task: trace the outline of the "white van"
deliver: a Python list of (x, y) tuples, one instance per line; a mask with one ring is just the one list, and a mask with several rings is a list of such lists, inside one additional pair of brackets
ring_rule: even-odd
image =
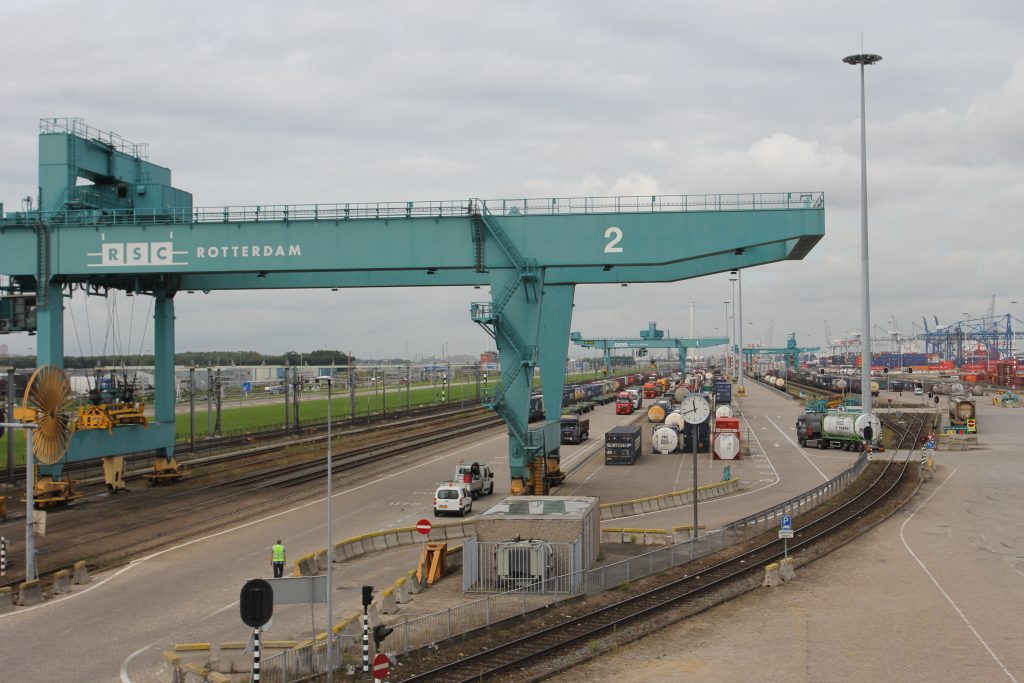
[(434, 517), (439, 516), (444, 513), (458, 514), (463, 517), (472, 510), (472, 495), (466, 484), (457, 482), (445, 482), (438, 486), (435, 492), (433, 501)]

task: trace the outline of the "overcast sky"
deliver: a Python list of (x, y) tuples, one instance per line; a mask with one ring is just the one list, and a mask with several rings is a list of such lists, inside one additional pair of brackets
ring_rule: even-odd
[[(888, 330), (893, 315), (905, 334), (925, 315), (947, 322), (984, 312), (995, 294), (997, 312), (1024, 318), (1024, 238), (1024, 2), (980, 2), (451, 2), (86, 2), (7, 0), (1, 4), (0, 198), (9, 212), (36, 189), (38, 118), (72, 116), (150, 147), (150, 161), (172, 168), (174, 185), (194, 194), (195, 206), (593, 195), (824, 191), (827, 235), (806, 259), (759, 267), (744, 273), (745, 342), (759, 341), (773, 321), (776, 345), (794, 330), (802, 344), (824, 344), (826, 320), (835, 339), (860, 328), (859, 82), (857, 70), (840, 60), (862, 49), (885, 57), (866, 72), (872, 322)], [(468, 317), (467, 303), (481, 297), (472, 287), (419, 289), (180, 294), (177, 298), (177, 350), (252, 349), (269, 353), (327, 347), (352, 350), (360, 358), (426, 355), (480, 353), (493, 343)], [(572, 328), (590, 336), (634, 336), (652, 320), (675, 335), (689, 334), (689, 301), (696, 301), (696, 334), (721, 334), (731, 291), (727, 273), (656, 286), (578, 286)], [(65, 347), (69, 355), (103, 351), (106, 308), (72, 301)], [(146, 297), (121, 304), (119, 344), (137, 353), (150, 347)], [(22, 335), (3, 339), (16, 354), (25, 352), (33, 341)]]

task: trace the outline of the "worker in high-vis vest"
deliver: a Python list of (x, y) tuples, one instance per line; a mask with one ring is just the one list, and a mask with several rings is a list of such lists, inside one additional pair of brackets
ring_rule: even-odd
[(285, 560), (286, 559), (285, 550), (280, 539), (279, 538), (272, 547), (272, 563), (274, 578), (280, 578), (283, 576)]

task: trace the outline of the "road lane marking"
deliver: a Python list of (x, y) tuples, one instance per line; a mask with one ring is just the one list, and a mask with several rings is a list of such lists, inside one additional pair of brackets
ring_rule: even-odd
[[(53, 606), (89, 593), (124, 573), (142, 564), (168, 553), (241, 530), (301, 510), (326, 502), (325, 496), (270, 515), (262, 517), (216, 532), (171, 546), (130, 562), (110, 575), (82, 590), (29, 607), (21, 608), (15, 611), (0, 614), (0, 620), (15, 617), (35, 610)], [(434, 458), (333, 494), (335, 498), (354, 492), (442, 460), (498, 439), (507, 439), (507, 434), (500, 435), (469, 445), (463, 448)]]
[(829, 479), (808, 456), (800, 446), (796, 443), (773, 421), (766, 415), (765, 417), (796, 450), (800, 453), (823, 478), (827, 482)]
[(956, 473), (958, 469), (954, 469), (949, 475), (907, 518), (900, 527), (900, 539), (905, 548), (948, 602), (993, 659), (1012, 682), (1017, 683), (1017, 680), (1001, 661), (967, 618), (963, 612), (943, 588), (925, 565), (910, 547), (906, 540), (904, 532), (907, 525), (918, 511), (926, 505)]

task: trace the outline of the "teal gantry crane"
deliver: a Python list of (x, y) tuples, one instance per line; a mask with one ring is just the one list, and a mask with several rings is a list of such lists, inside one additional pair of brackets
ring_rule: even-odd
[(811, 353), (820, 351), (819, 347), (799, 347), (796, 342), (795, 333), (791, 333), (788, 338), (786, 347), (778, 347), (774, 348), (764, 347), (747, 347), (743, 349), (747, 365), (746, 367), (750, 367), (751, 358), (755, 355), (781, 355), (785, 357), (787, 367), (792, 368), (796, 367), (798, 356), (802, 353)]
[(604, 367), (606, 374), (611, 372), (611, 349), (618, 348), (648, 349), (653, 348), (674, 348), (678, 351), (680, 373), (685, 371), (688, 348), (705, 348), (727, 344), (729, 339), (718, 337), (669, 338), (664, 337), (664, 331), (657, 329), (655, 322), (650, 322), (648, 329), (639, 331), (639, 338), (584, 338), (580, 332), (572, 332), (569, 339), (579, 347), (601, 349), (604, 356)]
[[(72, 461), (154, 450), (159, 458), (174, 458), (174, 298), (182, 292), (260, 289), (474, 285), (490, 287), (490, 300), (472, 304), (470, 316), (494, 338), (502, 361), (502, 377), (485, 401), (508, 422), (510, 473), (514, 492), (546, 493), (551, 473), (559, 474), (559, 421), (528, 428), (529, 400), (534, 372), (539, 367), (546, 404), (559, 405), (575, 288), (577, 284), (668, 282), (786, 260), (801, 260), (824, 235), (824, 198), (822, 192), (803, 192), (488, 200), (193, 207), (191, 194), (171, 186), (171, 171), (147, 161), (148, 147), (87, 126), (79, 119), (43, 119), (39, 139), (39, 201), (35, 209), (5, 214), (0, 225), (0, 273), (13, 276), (8, 296), (34, 315), (19, 318), (20, 328), (37, 330), (37, 363), (63, 366), (63, 294), (73, 288), (101, 295), (115, 289), (154, 297), (155, 419), (148, 425), (125, 425), (113, 430), (75, 431), (66, 458)], [(48, 471), (59, 474), (59, 462)]]

